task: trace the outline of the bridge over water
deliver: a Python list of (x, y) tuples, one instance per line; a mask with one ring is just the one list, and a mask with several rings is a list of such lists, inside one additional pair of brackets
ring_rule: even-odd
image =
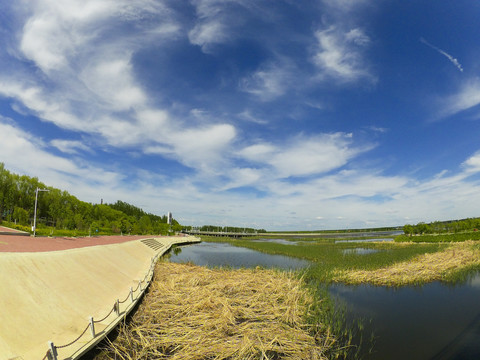
[(196, 236), (200, 235), (218, 237), (225, 237), (236, 238), (249, 237), (256, 236), (259, 234), (256, 232), (239, 232), (217, 231), (210, 231), (190, 230), (188, 231), (184, 230), (183, 233)]

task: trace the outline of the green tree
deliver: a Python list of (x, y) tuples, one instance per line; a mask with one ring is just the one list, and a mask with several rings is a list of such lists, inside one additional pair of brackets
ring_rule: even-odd
[(139, 221), (140, 232), (143, 234), (151, 234), (153, 231), (153, 229), (150, 217), (146, 215), (145, 215), (141, 217)]
[(414, 229), (412, 225), (406, 224), (405, 226), (404, 224), (403, 230), (405, 234), (410, 236), (414, 233)]
[(15, 206), (13, 214), (14, 221), (15, 219), (19, 224), (24, 225), (28, 225), (29, 220), (29, 216), (28, 211), (20, 207)]

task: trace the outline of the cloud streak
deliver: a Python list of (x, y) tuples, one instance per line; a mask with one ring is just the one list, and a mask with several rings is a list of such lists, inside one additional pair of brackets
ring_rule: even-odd
[(364, 49), (370, 44), (370, 39), (361, 28), (356, 28), (346, 31), (342, 28), (337, 26), (330, 26), (328, 29), (315, 31), (315, 36), (317, 41), (312, 58), (312, 62), (317, 66), (320, 76), (339, 80), (341, 82), (355, 82), (361, 79), (367, 79), (374, 80), (375, 78), (368, 69), (368, 65), (364, 58), (363, 53)]
[(418, 40), (447, 58), (460, 72), (464, 71), (462, 66), (457, 59), (452, 56), (445, 51), (441, 49), (430, 43), (422, 37)]

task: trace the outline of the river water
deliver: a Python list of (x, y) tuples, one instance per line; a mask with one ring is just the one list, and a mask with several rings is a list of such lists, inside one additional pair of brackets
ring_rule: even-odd
[[(344, 304), (347, 309), (347, 320), (363, 318), (365, 336), (373, 332), (375, 336), (374, 353), (363, 354), (363, 359), (374, 360), (395, 360), (399, 359), (418, 360), (476, 360), (480, 359), (480, 274), (476, 274), (464, 283), (451, 286), (437, 282), (418, 287), (405, 287), (396, 289), (366, 285), (356, 286), (336, 285), (330, 286), (329, 291), (339, 304)], [(259, 252), (222, 243), (203, 243), (182, 248), (178, 255), (172, 254), (171, 262), (185, 262), (190, 261), (198, 265), (214, 267), (219, 266), (228, 266), (233, 268), (261, 266), (288, 269), (299, 269), (308, 266), (310, 262), (285, 256), (264, 254)]]
[(196, 265), (214, 267), (249, 268), (259, 266), (267, 268), (298, 269), (307, 267), (310, 263), (307, 261), (286, 256), (280, 255), (271, 255), (265, 254), (249, 249), (237, 247), (224, 243), (214, 243), (202, 242), (202, 243), (181, 248), (181, 252), (178, 255), (172, 254), (170, 261), (178, 263), (191, 262), (195, 263)]

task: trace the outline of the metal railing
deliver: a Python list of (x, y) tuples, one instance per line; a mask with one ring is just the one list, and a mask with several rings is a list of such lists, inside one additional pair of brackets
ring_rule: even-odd
[[(42, 360), (58, 360), (58, 350), (71, 346), (81, 339), (87, 332), (90, 329), (91, 340), (83, 346), (75, 351), (75, 353), (82, 352), (92, 346), (91, 341), (98, 338), (99, 341), (108, 334), (104, 332), (96, 333), (95, 324), (103, 322), (114, 312), (116, 316), (104, 327), (107, 328), (115, 322), (118, 322), (119, 319), (127, 316), (130, 311), (146, 290), (151, 282), (154, 272), (155, 265), (158, 259), (164, 253), (157, 253), (151, 260), (151, 264), (144, 278), (140, 280), (135, 290), (131, 287), (129, 293), (125, 299), (121, 301), (117, 299), (109, 313), (101, 319), (97, 320), (90, 316), (89, 321), (86, 327), (78, 337), (69, 343), (62, 345), (55, 345), (53, 341), (48, 341), (48, 349), (45, 356)], [(120, 309), (120, 304), (126, 303), (130, 298), (130, 305), (122, 312)], [(139, 290), (138, 294), (135, 296), (136, 291)]]

